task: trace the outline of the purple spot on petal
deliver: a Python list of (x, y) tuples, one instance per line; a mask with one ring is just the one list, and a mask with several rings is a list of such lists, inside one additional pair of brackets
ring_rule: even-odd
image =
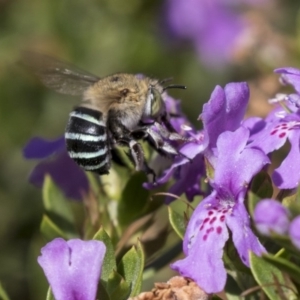
[(277, 130), (274, 130), (269, 134), (273, 135), (277, 133)]
[(203, 238), (204, 241), (206, 241), (208, 236), (206, 235), (204, 235)]
[(201, 230), (199, 231), (203, 230), (204, 226), (205, 225), (202, 225), (199, 230)]
[(205, 218), (203, 222), (203, 223), (207, 223), (209, 220), (209, 218)]
[(207, 235), (211, 232), (215, 231), (214, 230), (213, 226), (212, 228), (211, 226), (210, 228), (206, 230)]
[(213, 217), (209, 223), (212, 224), (216, 221), (217, 218), (215, 217)]
[(222, 227), (218, 226), (217, 229), (217, 233), (220, 234), (222, 233)]
[(284, 132), (282, 133), (281, 134), (280, 132), (279, 137), (282, 138), (286, 136), (286, 133)]
[(211, 209), (208, 213), (209, 216), (210, 214), (210, 216), (214, 214), (214, 213)]
[(224, 222), (225, 218), (225, 215), (223, 215), (220, 217), (220, 221), (223, 222)]

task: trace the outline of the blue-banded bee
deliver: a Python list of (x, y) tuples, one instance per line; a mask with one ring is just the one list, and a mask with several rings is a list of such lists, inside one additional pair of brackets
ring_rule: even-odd
[(118, 73), (102, 78), (96, 76), (48, 56), (31, 52), (23, 52), (22, 63), (32, 70), (46, 86), (60, 93), (74, 95), (82, 95), (82, 103), (71, 112), (65, 133), (66, 147), (71, 158), (80, 166), (86, 170), (101, 174), (108, 174), (111, 166), (111, 152), (117, 144), (129, 146), (129, 155), (135, 165), (136, 170), (143, 170), (155, 177), (154, 173), (145, 160), (143, 150), (138, 140), (145, 139), (161, 154), (175, 156), (180, 154), (169, 141), (183, 142), (184, 138), (177, 134), (170, 123), (163, 98), (164, 91), (169, 88), (186, 88), (181, 85), (170, 85), (163, 87), (164, 82), (141, 75)]

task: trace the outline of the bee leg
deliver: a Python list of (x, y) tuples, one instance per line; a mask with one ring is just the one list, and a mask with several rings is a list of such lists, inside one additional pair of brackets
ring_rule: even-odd
[(115, 118), (108, 118), (108, 125), (110, 130), (116, 142), (117, 143), (129, 146), (130, 152), (129, 154), (135, 166), (135, 169), (138, 171), (142, 170), (149, 174), (153, 176), (153, 181), (155, 183), (156, 175), (152, 169), (150, 168), (145, 160), (143, 149), (141, 145), (135, 140), (131, 132), (120, 122)]
[(137, 171), (143, 171), (148, 175), (152, 175), (152, 181), (156, 183), (156, 175), (154, 171), (149, 167), (145, 159), (143, 149), (140, 143), (129, 137), (124, 137), (117, 141), (119, 142), (128, 145), (129, 149), (130, 150), (128, 154), (130, 158), (133, 162)]
[[(181, 156), (185, 158), (191, 162), (192, 160), (181, 152), (177, 151), (177, 149), (171, 145), (171, 144), (164, 140), (162, 135), (160, 135), (161, 132), (158, 133), (149, 127), (147, 130), (148, 138), (148, 140), (159, 153), (169, 155), (175, 156), (177, 155)], [(170, 132), (168, 137), (171, 141), (172, 140), (170, 136), (174, 134)], [(176, 140), (178, 139), (173, 139)]]
[(148, 175), (152, 175), (154, 183), (156, 180), (156, 175), (154, 171), (149, 167), (145, 159), (143, 149), (141, 145), (137, 142), (134, 140), (130, 140), (129, 145), (130, 151), (130, 155), (134, 162), (136, 170), (142, 170)]
[(161, 118), (162, 123), (164, 124), (170, 133), (176, 133), (176, 131), (170, 122), (168, 118), (166, 113), (162, 115)]

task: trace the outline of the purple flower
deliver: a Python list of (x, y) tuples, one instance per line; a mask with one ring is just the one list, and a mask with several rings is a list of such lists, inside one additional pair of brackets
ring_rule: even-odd
[(217, 141), (214, 160), (215, 164), (214, 175), (210, 182), (213, 188), (213, 192), (200, 203), (193, 213), (188, 224), (184, 239), (183, 248), (186, 257), (182, 260), (175, 262), (171, 267), (183, 276), (189, 277), (196, 281), (199, 286), (207, 293), (213, 293), (220, 292), (224, 288), (226, 280), (226, 272), (222, 258), (224, 246), (229, 237), (228, 228), (231, 230), (233, 242), (243, 263), (249, 267), (248, 251), (253, 251), (256, 255), (260, 255), (265, 250), (251, 230), (249, 216), (244, 205), (244, 201), (248, 185), (254, 175), (260, 171), (265, 164), (269, 163), (269, 159), (262, 151), (248, 147), (247, 142), (249, 138), (249, 130), (243, 127), (241, 127), (234, 132), (227, 131), (221, 134)]
[(299, 231), (300, 225), (300, 216), (297, 216), (291, 223), (289, 229), (289, 233), (291, 240), (295, 247), (297, 247), (300, 251), (300, 229)]
[(269, 236), (272, 232), (276, 233), (280, 235), (285, 235), (289, 234), (291, 240), (295, 247), (297, 247), (300, 251), (300, 230), (299, 232), (300, 224), (300, 216), (298, 216), (290, 222), (289, 219), (291, 215), (289, 210), (276, 200), (270, 199), (264, 199), (257, 204), (255, 208), (254, 215), (254, 219), (257, 229), (263, 234)]
[(49, 141), (39, 137), (35, 137), (28, 142), (23, 151), (24, 157), (28, 159), (44, 159), (32, 171), (29, 178), (30, 182), (39, 187), (42, 187), (45, 175), (49, 174), (56, 184), (62, 189), (66, 196), (75, 199), (82, 199), (83, 194), (88, 192), (89, 188), (89, 184), (86, 176), (84, 172), (69, 156), (66, 150), (64, 138), (62, 137), (52, 141)]
[[(276, 108), (266, 120), (258, 122), (264, 122), (264, 126), (261, 126), (261, 130), (255, 133), (255, 135), (251, 137), (252, 141), (251, 146), (259, 148), (267, 154), (282, 147), (288, 139), (291, 145), (291, 149), (281, 164), (274, 172), (272, 176), (273, 181), (276, 186), (282, 189), (291, 189), (296, 187), (300, 181), (300, 151), (299, 147), (300, 135), (300, 112), (297, 107), (297, 103), (294, 102), (295, 97), (290, 98), (287, 94), (283, 98), (282, 93), (278, 99), (285, 108)], [(293, 68), (276, 69), (275, 71), (282, 74), (282, 82), (293, 84), (296, 90), (300, 89), (300, 71)]]
[(286, 67), (284, 68), (279, 68), (274, 70), (275, 73), (281, 74), (280, 80), (282, 84), (287, 85), (287, 84), (292, 85), (298, 94), (300, 94), (300, 70), (296, 68), (290, 67)]
[(165, 25), (171, 37), (191, 41), (201, 61), (205, 64), (211, 67), (215, 67), (219, 68), (231, 62), (233, 56), (240, 39), (246, 35), (247, 24), (242, 13), (241, 5), (245, 4), (252, 5), (262, 5), (262, 2), (268, 1), (255, 1), (251, 0), (243, 1), (204, 0), (179, 0), (175, 1), (171, 0), (166, 0), (164, 15)]
[(38, 257), (38, 262), (43, 269), (49, 283), (54, 296), (56, 300), (95, 300), (99, 278), (100, 278), (102, 264), (106, 250), (106, 248), (103, 242), (94, 240), (88, 241), (84, 241), (77, 239), (66, 241), (60, 238), (56, 238), (41, 249), (41, 256)]
[(260, 233), (268, 236), (273, 232), (282, 235), (286, 234), (288, 230), (289, 226), (289, 211), (279, 202), (275, 200), (271, 199), (263, 199), (256, 205), (253, 218), (254, 218), (255, 224)]
[[(156, 184), (147, 183), (143, 185), (149, 189), (165, 183), (172, 177), (175, 177), (175, 184), (170, 188), (170, 192), (177, 195), (186, 194), (189, 200), (192, 200), (193, 196), (203, 194), (200, 188), (200, 178), (205, 176), (204, 159), (204, 155), (211, 158), (211, 162), (213, 165), (213, 150), (216, 146), (217, 139), (221, 133), (228, 130), (233, 131), (237, 129), (240, 125), (244, 116), (249, 99), (249, 89), (246, 83), (242, 82), (240, 83), (228, 83), (224, 89), (218, 85), (212, 93), (210, 100), (203, 107), (203, 111), (200, 117), (202, 119), (204, 130), (197, 132), (193, 130), (189, 132), (191, 141), (185, 144), (180, 150), (184, 155), (192, 159), (192, 162), (182, 157), (176, 158), (170, 168), (166, 170), (158, 179)], [(175, 199), (168, 197), (165, 202), (169, 203)]]

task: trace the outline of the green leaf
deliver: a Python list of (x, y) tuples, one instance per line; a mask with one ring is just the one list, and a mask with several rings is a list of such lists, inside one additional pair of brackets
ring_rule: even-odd
[(169, 206), (168, 207), (169, 220), (172, 227), (177, 234), (181, 239), (183, 239), (186, 228), (186, 223), (183, 215), (178, 213)]
[(250, 262), (251, 270), (255, 279), (269, 298), (270, 300), (287, 299), (297, 299), (294, 294), (292, 290), (293, 286), (287, 287), (288, 283), (280, 270), (265, 260), (264, 258), (258, 257), (252, 253), (250, 255)]
[(299, 257), (299, 250), (295, 248), (290, 239), (289, 236), (285, 235), (281, 235), (273, 232), (270, 235), (269, 240), (272, 240), (272, 242), (275, 242), (290, 253), (291, 254), (296, 255), (294, 256)]
[[(212, 298), (212, 300), (221, 300), (223, 299), (217, 296), (218, 295), (213, 295)], [(232, 300), (230, 299), (228, 298), (228, 300)]]
[(142, 283), (143, 272), (144, 264), (144, 254), (140, 242), (138, 242), (137, 246), (133, 246), (123, 257), (120, 262), (118, 266), (118, 273), (122, 275), (127, 283), (130, 285), (131, 289), (130, 297), (137, 296), (140, 291)]
[(55, 300), (55, 299), (50, 287), (49, 287), (46, 298), (46, 300)]
[(143, 188), (142, 184), (147, 181), (146, 175), (142, 172), (138, 172), (133, 174), (124, 189), (122, 195), (121, 199), (118, 206), (118, 218), (120, 226), (126, 226), (134, 220), (143, 214), (148, 203), (149, 197), (149, 191)]
[(46, 213), (52, 221), (54, 223), (65, 233), (68, 237), (73, 238), (77, 236), (75, 229), (73, 213), (72, 212), (69, 201), (65, 198), (61, 191), (56, 187), (52, 180), (50, 176), (46, 176), (44, 183), (43, 190), (43, 200)]
[(95, 298), (102, 300), (110, 300), (112, 299), (109, 295), (106, 289), (105, 288), (105, 283), (101, 282), (103, 281), (101, 279), (98, 285), (97, 293), (97, 297)]
[(43, 199), (45, 210), (50, 213), (54, 214), (71, 223), (74, 223), (74, 218), (67, 199), (65, 198), (63, 194), (56, 186), (49, 175), (48, 174), (45, 178), (43, 188)]
[(55, 239), (53, 238), (61, 237), (65, 239), (68, 239), (67, 235), (51, 220), (48, 216), (44, 215), (40, 226), (40, 230), (48, 241)]
[(108, 291), (111, 299), (118, 299), (123, 300), (121, 299), (126, 299), (129, 297), (131, 290), (130, 286), (124, 279), (121, 275), (116, 272), (115, 271), (109, 279)]
[(0, 300), (9, 300), (9, 298), (2, 285), (0, 283)]
[(106, 247), (106, 251), (103, 264), (102, 263), (101, 279), (103, 280), (103, 284), (107, 287), (107, 282), (112, 272), (117, 269), (116, 264), (114, 249), (113, 245), (109, 236), (103, 228), (100, 228), (93, 238), (93, 239), (101, 241), (103, 241)]
[(300, 283), (300, 268), (294, 263), (292, 263), (286, 259), (285, 259), (281, 257), (276, 257), (272, 255), (268, 254), (264, 254), (262, 257), (264, 260), (278, 268), (282, 271), (290, 275), (293, 279), (299, 283)]

